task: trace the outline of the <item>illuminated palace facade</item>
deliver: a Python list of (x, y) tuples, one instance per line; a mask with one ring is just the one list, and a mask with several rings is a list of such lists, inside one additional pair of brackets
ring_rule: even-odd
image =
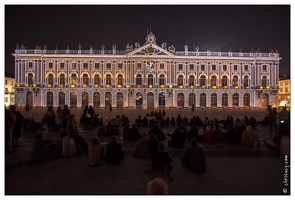
[(78, 50), (70, 50), (69, 46), (64, 50), (48, 50), (45, 44), (42, 49), (38, 46), (34, 49), (28, 50), (23, 46), (17, 46), (13, 55), (15, 59), (15, 104), (20, 107), (27, 105), (34, 107), (62, 106), (66, 104), (71, 108), (80, 108), (86, 105), (91, 105), (96, 108), (155, 108), (231, 108), (259, 108), (277, 104), (279, 67), (279, 52), (263, 53), (257, 52), (244, 53), (241, 48), (239, 52), (232, 52), (230, 47), (227, 52), (211, 52), (209, 48), (204, 52), (199, 51), (198, 47), (192, 51), (188, 51), (188, 45), (184, 46), (184, 51), (176, 51), (173, 45), (168, 47), (166, 43), (157, 46), (155, 35), (150, 31), (147, 35), (145, 44), (135, 43), (134, 47), (128, 44), (125, 50), (117, 50), (115, 45), (107, 51), (103, 45), (100, 50), (94, 50), (90, 44), (89, 50), (81, 50), (82, 46), (78, 45)]

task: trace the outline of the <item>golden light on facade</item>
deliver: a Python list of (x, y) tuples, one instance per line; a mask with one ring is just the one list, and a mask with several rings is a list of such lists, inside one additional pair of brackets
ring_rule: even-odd
[(212, 86), (213, 89), (216, 89), (218, 87), (216, 86)]
[(207, 87), (205, 86), (201, 86), (202, 89), (205, 89)]
[(153, 86), (154, 85), (149, 85), (149, 88), (152, 88)]
[(266, 86), (267, 89), (270, 89), (270, 86)]
[(194, 86), (190, 86), (191, 89), (194, 89)]
[(65, 86), (62, 84), (60, 84), (60, 87), (63, 88)]
[(223, 86), (224, 89), (228, 89), (228, 86)]
[(183, 88), (182, 84), (181, 86), (179, 86), (180, 89), (184, 89)]
[(122, 85), (118, 85), (118, 88), (122, 88)]
[(106, 85), (106, 88), (110, 88), (110, 85)]
[(52, 86), (52, 84), (48, 84), (48, 88), (51, 88)]
[(33, 84), (33, 87), (36, 87), (36, 84)]
[(238, 86), (234, 86), (235, 89), (238, 89), (240, 87)]
[(72, 83), (71, 88), (75, 88), (75, 84), (74, 86)]
[(94, 87), (97, 88), (100, 86), (97, 84), (95, 84)]
[(126, 88), (130, 88), (130, 85), (128, 84), (127, 83)]
[(83, 84), (83, 88), (86, 88), (88, 86), (85, 84)]
[(164, 88), (165, 86), (164, 85), (160, 85), (160, 88)]
[(169, 88), (173, 88), (173, 85), (169, 85)]

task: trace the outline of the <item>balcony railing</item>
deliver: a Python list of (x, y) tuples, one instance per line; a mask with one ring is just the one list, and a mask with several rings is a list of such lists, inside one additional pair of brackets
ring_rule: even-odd
[[(115, 50), (117, 51), (109, 50), (58, 50), (42, 50), (26, 49), (20, 50), (22, 49), (15, 49), (15, 53), (18, 54), (94, 54), (99, 55), (97, 54), (106, 55), (126, 55), (128, 52), (124, 50)], [(206, 51), (208, 52), (184, 51), (176, 51), (176, 56), (202, 56), (223, 57), (262, 57), (279, 58), (279, 53), (253, 53), (233, 52), (214, 52)]]

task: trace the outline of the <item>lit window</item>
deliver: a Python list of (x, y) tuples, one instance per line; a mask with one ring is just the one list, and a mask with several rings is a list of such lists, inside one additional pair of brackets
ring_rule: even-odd
[(245, 65), (244, 67), (244, 71), (248, 71), (249, 69), (248, 70), (248, 65)]
[(111, 63), (107, 63), (106, 70), (111, 70)]
[(49, 69), (52, 69), (53, 65), (53, 63), (49, 63), (49, 67), (48, 65)]
[(164, 63), (161, 63), (160, 65), (160, 69), (164, 69)]
[(238, 69), (237, 65), (234, 65), (234, 71), (237, 71)]
[(137, 69), (140, 70), (141, 68), (141, 63), (137, 63)]
[(84, 70), (88, 70), (88, 63), (83, 63), (83, 68)]
[(190, 71), (193, 71), (194, 69), (194, 65), (192, 63), (190, 66)]
[(75, 70), (76, 68), (76, 63), (72, 63), (72, 70)]
[(223, 71), (227, 71), (227, 65), (223, 65)]
[(64, 69), (64, 63), (60, 63), (60, 69)]
[(179, 71), (182, 71), (183, 69), (183, 65), (181, 64), (179, 64)]
[(122, 63), (119, 63), (118, 66), (118, 70), (122, 70)]
[(262, 66), (262, 71), (266, 72), (267, 70), (267, 66), (265, 65)]
[(201, 65), (201, 71), (205, 71), (205, 65)]
[(216, 65), (212, 65), (212, 71), (216, 71)]
[(98, 70), (99, 70), (99, 63), (95, 63), (95, 69)]

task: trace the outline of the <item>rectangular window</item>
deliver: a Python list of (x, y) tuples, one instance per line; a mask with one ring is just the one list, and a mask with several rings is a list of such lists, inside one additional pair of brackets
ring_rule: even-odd
[(205, 65), (201, 65), (201, 71), (205, 71)]
[(83, 63), (83, 69), (86, 70), (88, 69), (88, 63)]
[(216, 71), (216, 65), (212, 65), (212, 71)]
[(160, 69), (164, 69), (164, 63), (161, 63), (160, 65)]
[(99, 70), (99, 63), (95, 63), (95, 69), (98, 70)]
[(179, 71), (182, 71), (183, 69), (183, 65), (181, 64), (179, 64)]
[(119, 63), (118, 66), (118, 70), (122, 70), (122, 63)]
[(111, 63), (107, 63), (106, 70), (111, 70)]
[(266, 72), (267, 70), (267, 66), (265, 65), (262, 66), (262, 71)]
[(8, 102), (8, 97), (5, 97), (5, 102)]
[(140, 70), (141, 70), (141, 63), (137, 63), (137, 69)]
[(234, 65), (234, 71), (237, 71), (238, 69), (237, 65)]
[(64, 63), (60, 63), (60, 69), (64, 69)]
[(72, 63), (72, 69), (76, 69), (76, 63)]
[(193, 71), (194, 69), (194, 65), (192, 63), (190, 66), (190, 71)]
[(29, 62), (29, 67), (31, 70), (32, 66), (32, 62)]
[(227, 71), (227, 65), (223, 65), (223, 71)]
[(248, 71), (249, 69), (248, 70), (248, 65), (245, 65), (244, 67), (244, 71)]
[(53, 63), (49, 63), (49, 69), (52, 69), (53, 65)]
[(286, 94), (287, 93), (289, 92), (288, 87), (285, 88), (285, 89)]
[(5, 80), (5, 85), (7, 85), (7, 80)]

